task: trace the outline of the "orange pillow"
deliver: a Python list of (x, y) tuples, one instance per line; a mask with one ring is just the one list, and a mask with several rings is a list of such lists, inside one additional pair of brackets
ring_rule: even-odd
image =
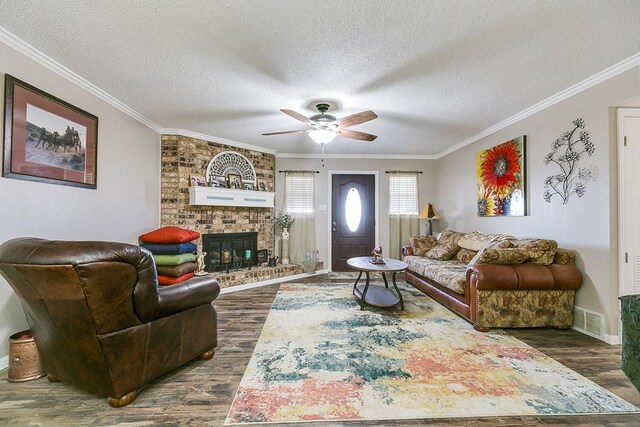
[(195, 273), (191, 272), (178, 277), (173, 277), (162, 275), (158, 275), (158, 281), (159, 285), (163, 286), (172, 285), (189, 279), (193, 277)]
[(185, 229), (173, 226), (165, 226), (151, 232), (139, 236), (140, 241), (148, 243), (171, 244), (175, 244), (189, 242), (200, 237), (200, 233), (195, 231)]

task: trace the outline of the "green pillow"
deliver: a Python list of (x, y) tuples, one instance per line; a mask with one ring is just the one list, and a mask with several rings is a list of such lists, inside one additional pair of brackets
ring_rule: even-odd
[(154, 260), (157, 265), (165, 265), (167, 266), (178, 265), (189, 262), (194, 262), (196, 259), (196, 255), (192, 253), (184, 253), (186, 254), (172, 255), (153, 255)]

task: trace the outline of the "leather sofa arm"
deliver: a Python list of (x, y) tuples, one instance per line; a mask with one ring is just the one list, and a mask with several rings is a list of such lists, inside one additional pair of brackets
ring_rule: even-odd
[(553, 264), (549, 265), (529, 264), (503, 265), (489, 264), (475, 264), (467, 268), (466, 277), (472, 291), (477, 290), (577, 290), (582, 284), (582, 274), (578, 269), (570, 265)]
[(190, 309), (201, 305), (208, 304), (217, 298), (220, 293), (220, 284), (212, 277), (207, 276), (205, 277), (195, 277), (185, 281), (169, 286), (159, 287), (158, 303), (155, 315), (155, 319)]
[(405, 245), (404, 247), (403, 245), (401, 249), (403, 257), (404, 256), (412, 256), (413, 254), (413, 249), (411, 245)]

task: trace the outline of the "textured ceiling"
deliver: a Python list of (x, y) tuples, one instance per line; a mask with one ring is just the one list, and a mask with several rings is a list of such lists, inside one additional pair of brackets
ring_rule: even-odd
[(303, 134), (265, 137), (262, 132), (302, 129), (306, 126), (278, 111), (285, 107), (310, 116), (316, 100), (329, 100), (337, 107), (329, 112), (339, 117), (371, 108), (380, 118), (352, 129), (380, 135), (374, 143), (359, 142), (339, 137), (325, 148), (328, 154), (436, 154), (640, 51), (640, 1), (603, 0), (459, 1), (333, 1), (283, 0), (201, 1), (113, 0), (101, 2), (74, 0), (0, 0), (0, 25), (162, 127), (184, 129), (289, 153), (318, 153), (320, 149)]

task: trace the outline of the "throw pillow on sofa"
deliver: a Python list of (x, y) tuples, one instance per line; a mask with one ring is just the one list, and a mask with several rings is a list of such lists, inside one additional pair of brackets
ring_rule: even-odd
[(411, 237), (411, 245), (413, 252), (414, 256), (423, 256), (431, 249), (437, 245), (437, 241), (435, 237), (431, 235), (425, 236), (416, 235)]
[(486, 248), (478, 253), (478, 257), (475, 260), (474, 264), (499, 264), (503, 265), (522, 264), (528, 260), (528, 254), (520, 248)]
[(467, 266), (471, 266), (477, 263), (481, 256), (483, 251), (491, 248), (498, 249), (504, 249), (514, 247), (510, 240), (501, 240), (489, 244), (483, 249), (477, 252), (473, 258), (468, 262)]
[(439, 243), (425, 254), (425, 257), (440, 260), (447, 260), (453, 257), (458, 251), (460, 249), (457, 243), (453, 241), (444, 241), (446, 242)]
[(453, 257), (457, 253), (460, 248), (457, 242), (466, 234), (450, 230), (444, 230), (439, 237), (437, 245), (426, 253), (424, 257), (440, 260), (447, 260)]
[(477, 251), (467, 249), (461, 246), (455, 257), (456, 260), (460, 262), (468, 263), (474, 258), (477, 253)]
[(501, 241), (512, 238), (514, 237), (501, 234), (489, 234), (477, 231), (473, 231), (465, 235), (457, 242), (460, 247), (466, 249), (476, 252), (481, 250), (488, 245), (493, 242)]
[(541, 239), (513, 239), (511, 241), (514, 247), (518, 248), (527, 253), (529, 258), (528, 262), (535, 264), (548, 265), (552, 264), (558, 247), (557, 242), (553, 240)]

